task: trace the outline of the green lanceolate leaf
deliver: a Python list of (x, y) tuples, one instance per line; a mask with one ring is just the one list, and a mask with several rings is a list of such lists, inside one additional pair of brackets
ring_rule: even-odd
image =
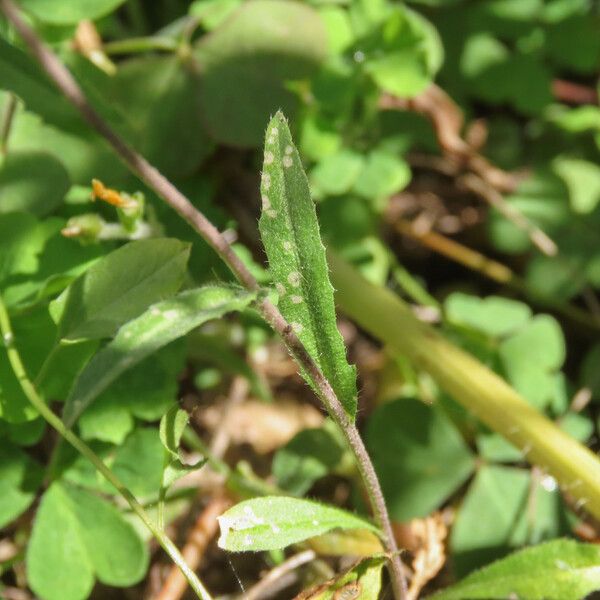
[(218, 518), (221, 533), (218, 543), (221, 548), (231, 551), (257, 551), (279, 549), (325, 533), (334, 529), (366, 529), (378, 534), (378, 529), (370, 523), (346, 511), (312, 501), (280, 496), (266, 496), (241, 502), (230, 509)]
[(557, 540), (522, 550), (473, 573), (457, 584), (430, 597), (436, 600), (466, 600), (515, 597), (530, 600), (544, 600), (550, 598), (559, 598), (563, 600), (579, 600), (591, 592), (600, 589), (600, 549), (597, 545), (581, 544), (571, 540)]
[(66, 402), (63, 415), (65, 423), (70, 426), (87, 406), (123, 372), (138, 363), (153, 352), (187, 333), (208, 320), (220, 317), (226, 313), (245, 308), (253, 300), (254, 296), (238, 288), (223, 286), (207, 286), (201, 288), (184, 292), (171, 299), (153, 305), (140, 316), (122, 326), (114, 339), (101, 350), (90, 362), (78, 377)]
[(272, 276), (279, 294), (280, 311), (290, 323), (312, 357), (319, 365), (350, 416), (354, 418), (356, 411), (356, 370), (347, 363), (344, 344), (336, 325), (333, 290), (329, 279), (324, 247), (321, 241), (315, 207), (310, 195), (308, 182), (284, 116), (279, 112), (271, 121), (267, 129), (261, 190), (263, 208), (259, 228), (268, 258)]
[(182, 284), (190, 251), (190, 245), (178, 240), (165, 238), (144, 240), (132, 242), (107, 255), (71, 284), (55, 302), (53, 316), (59, 313), (58, 332), (60, 339), (72, 341), (108, 337), (112, 336), (122, 324), (137, 316), (151, 304), (174, 294)]

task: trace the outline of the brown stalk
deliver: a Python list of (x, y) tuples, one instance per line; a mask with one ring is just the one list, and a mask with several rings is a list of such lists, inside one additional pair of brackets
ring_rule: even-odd
[[(242, 285), (252, 291), (259, 291), (259, 284), (220, 232), (176, 187), (142, 156), (129, 146), (94, 109), (72, 75), (53, 52), (23, 20), (17, 7), (12, 0), (0, 0), (0, 8), (27, 45), (46, 73), (71, 104), (75, 106), (92, 127), (105, 138), (128, 168), (191, 225), (194, 229), (219, 255)], [(349, 417), (330, 384), (275, 305), (266, 298), (258, 302), (257, 307), (263, 317), (282, 338), (288, 349), (312, 380), (325, 407), (341, 429), (356, 459), (358, 468), (367, 491), (375, 520), (382, 531), (384, 544), (388, 557), (388, 566), (396, 600), (406, 600), (406, 582), (383, 493), (373, 465), (355, 424)]]

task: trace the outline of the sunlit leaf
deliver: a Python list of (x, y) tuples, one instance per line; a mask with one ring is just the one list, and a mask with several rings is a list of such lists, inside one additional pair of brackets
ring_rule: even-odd
[(366, 529), (377, 533), (377, 528), (363, 519), (343, 510), (315, 502), (280, 496), (267, 496), (244, 501), (236, 505), (218, 517), (221, 533), (218, 544), (221, 548), (231, 551), (253, 551), (277, 549), (320, 535), (333, 529)]
[(549, 598), (559, 598), (563, 600), (580, 600), (592, 592), (600, 589), (600, 548), (596, 545), (579, 543), (567, 539), (557, 540), (522, 550), (502, 560), (496, 562), (472, 574), (457, 584), (431, 596), (432, 600), (467, 600), (517, 597), (529, 600), (545, 600)]
[(279, 294), (279, 307), (312, 357), (320, 366), (349, 415), (353, 418), (356, 411), (356, 369), (347, 363), (345, 346), (336, 325), (333, 289), (329, 280), (324, 248), (321, 241), (314, 203), (311, 198), (306, 177), (284, 116), (279, 112), (271, 121), (267, 129), (261, 190), (263, 207), (259, 227), (269, 261), (269, 268)]

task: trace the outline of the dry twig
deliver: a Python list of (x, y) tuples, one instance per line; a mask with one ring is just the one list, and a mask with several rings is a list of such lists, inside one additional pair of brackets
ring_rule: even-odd
[[(225, 496), (217, 496), (211, 500), (199, 516), (193, 527), (181, 552), (190, 569), (195, 571), (199, 566), (209, 542), (214, 538), (218, 531), (218, 523), (217, 518), (231, 505), (231, 501)], [(188, 584), (185, 578), (177, 567), (173, 565), (168, 576), (155, 600), (179, 600), (186, 591)]]
[[(312, 550), (306, 550), (292, 556), (282, 563), (267, 573), (263, 578), (245, 593), (244, 600), (258, 600), (274, 593), (276, 584), (281, 583), (282, 578), (301, 566), (312, 561), (316, 558), (316, 553)], [(285, 580), (286, 586), (291, 584), (291, 581)]]

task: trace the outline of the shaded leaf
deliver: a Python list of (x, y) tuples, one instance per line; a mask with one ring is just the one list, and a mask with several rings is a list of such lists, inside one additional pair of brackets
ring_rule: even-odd
[(534, 543), (560, 534), (560, 508), (557, 489), (548, 492), (539, 482), (534, 492), (536, 501), (534, 509), (528, 509), (528, 499), (531, 492), (531, 480), (528, 472), (520, 469), (496, 466), (484, 466), (478, 472), (466, 495), (458, 513), (453, 528), (450, 542), (455, 570), (460, 575), (468, 574), (470, 571), (502, 556), (512, 549), (530, 543)]
[(43, 73), (36, 63), (25, 53), (7, 42), (0, 35), (0, 88), (12, 91), (22, 99), (28, 109), (41, 115), (48, 122), (71, 131), (80, 128), (82, 123), (76, 112), (54, 87)]
[[(367, 425), (366, 440), (372, 459), (380, 479), (391, 515), (395, 520), (402, 521), (427, 515), (442, 504), (470, 475), (474, 467), (474, 459), (456, 428), (440, 408), (436, 406), (428, 406), (419, 401), (406, 399), (385, 404), (374, 412)], [(450, 463), (453, 469), (447, 468)]]
[(194, 0), (189, 8), (189, 14), (197, 18), (207, 31), (211, 31), (223, 23), (241, 4), (243, 0)]
[(172, 295), (181, 286), (191, 246), (178, 240), (165, 238), (134, 241), (105, 256), (69, 286), (55, 304), (55, 313), (61, 314), (58, 324), (58, 334), (61, 339), (72, 341), (112, 336), (121, 325), (139, 314), (152, 303)]
[(16, 445), (26, 447), (37, 444), (44, 433), (46, 426), (46, 422), (41, 418), (21, 423), (13, 424), (0, 420), (0, 436)]
[(177, 380), (185, 365), (184, 344), (176, 343), (165, 347), (122, 374), (88, 406), (78, 419), (78, 426), (83, 439), (96, 439), (120, 445), (134, 428), (135, 418), (147, 421), (155, 421), (161, 418), (164, 414), (177, 400), (178, 388)]
[[(49, 220), (42, 224), (38, 223), (35, 217), (25, 212), (0, 214), (0, 281), (2, 283), (13, 274), (34, 274), (39, 264), (39, 256), (49, 235), (60, 227), (60, 222), (56, 220)], [(0, 213), (3, 206), (2, 198), (0, 202)]]
[(60, 204), (71, 185), (68, 174), (61, 162), (51, 154), (39, 152), (10, 152), (0, 164), (0, 187), (2, 194), (0, 201), (0, 213), (16, 211), (26, 211), (35, 215), (42, 216), (53, 212), (56, 207)]
[(322, 534), (333, 529), (366, 529), (377, 533), (377, 528), (365, 520), (343, 510), (311, 501), (279, 496), (268, 496), (244, 501), (234, 506), (218, 518), (221, 534), (218, 543), (221, 548), (231, 551), (254, 551), (278, 549)]
[(279, 112), (271, 121), (267, 129), (261, 190), (263, 205), (259, 226), (262, 240), (269, 260), (270, 271), (279, 293), (279, 307), (312, 357), (322, 369), (348, 414), (353, 418), (356, 411), (356, 369), (347, 363), (345, 346), (336, 325), (333, 289), (330, 282), (314, 204), (310, 196), (308, 183), (286, 121)]
[[(51, 349), (56, 329), (49, 316), (46, 309), (43, 307), (12, 318), (15, 343), (21, 355), (26, 371), (30, 376), (34, 376), (39, 370)], [(34, 419), (38, 416), (38, 412), (31, 404), (23, 392), (19, 381), (13, 371), (3, 343), (0, 347), (0, 417), (12, 423), (20, 423)], [(65, 365), (66, 369), (72, 365)], [(61, 369), (60, 374), (66, 372)]]
[(0, 448), (0, 480), (2, 484), (2, 494), (0, 494), (0, 527), (4, 527), (24, 511), (35, 499), (37, 490), (42, 481), (43, 473), (41, 466), (20, 449), (4, 440)]
[[(44, 495), (35, 520), (31, 539), (27, 553), (27, 566), (30, 585), (43, 600), (84, 600), (91, 590), (95, 576), (104, 583), (115, 586), (128, 586), (140, 581), (145, 574), (148, 563), (147, 548), (130, 524), (125, 521), (117, 509), (106, 501), (86, 491), (55, 482)], [(69, 579), (62, 580), (67, 574)]]
[(274, 0), (257, 0), (245, 3), (218, 28), (200, 40), (194, 54), (202, 68), (201, 89), (201, 103), (206, 125), (218, 142), (241, 146), (258, 146), (262, 138), (264, 123), (278, 108), (292, 114), (298, 100), (284, 85), (284, 81), (304, 79), (314, 72), (325, 56), (327, 43), (325, 29), (317, 12), (307, 5), (291, 1), (284, 3)]
[(121, 63), (116, 74), (108, 83), (111, 95), (115, 102), (129, 118), (138, 140), (137, 146), (141, 153), (169, 177), (189, 175), (213, 151), (214, 145), (206, 132), (200, 106), (199, 92), (201, 88), (197, 77), (187, 63), (176, 56), (148, 56), (128, 60)]
[(411, 180), (411, 171), (407, 163), (395, 154), (384, 150), (374, 150), (368, 156), (365, 166), (354, 185), (354, 192), (366, 198), (386, 198), (406, 187)]
[(326, 428), (320, 429), (306, 429), (300, 432), (285, 445), (277, 451), (273, 459), (272, 472), (279, 487), (293, 494), (301, 496), (310, 489), (313, 483), (333, 470), (341, 460), (345, 449)]
[(560, 326), (556, 320), (549, 315), (537, 315), (524, 327), (501, 343), (498, 350), (499, 355), (508, 378), (515, 388), (525, 396), (529, 401), (542, 408), (552, 400), (555, 390), (554, 372), (561, 367), (564, 361), (566, 352), (564, 338)]

